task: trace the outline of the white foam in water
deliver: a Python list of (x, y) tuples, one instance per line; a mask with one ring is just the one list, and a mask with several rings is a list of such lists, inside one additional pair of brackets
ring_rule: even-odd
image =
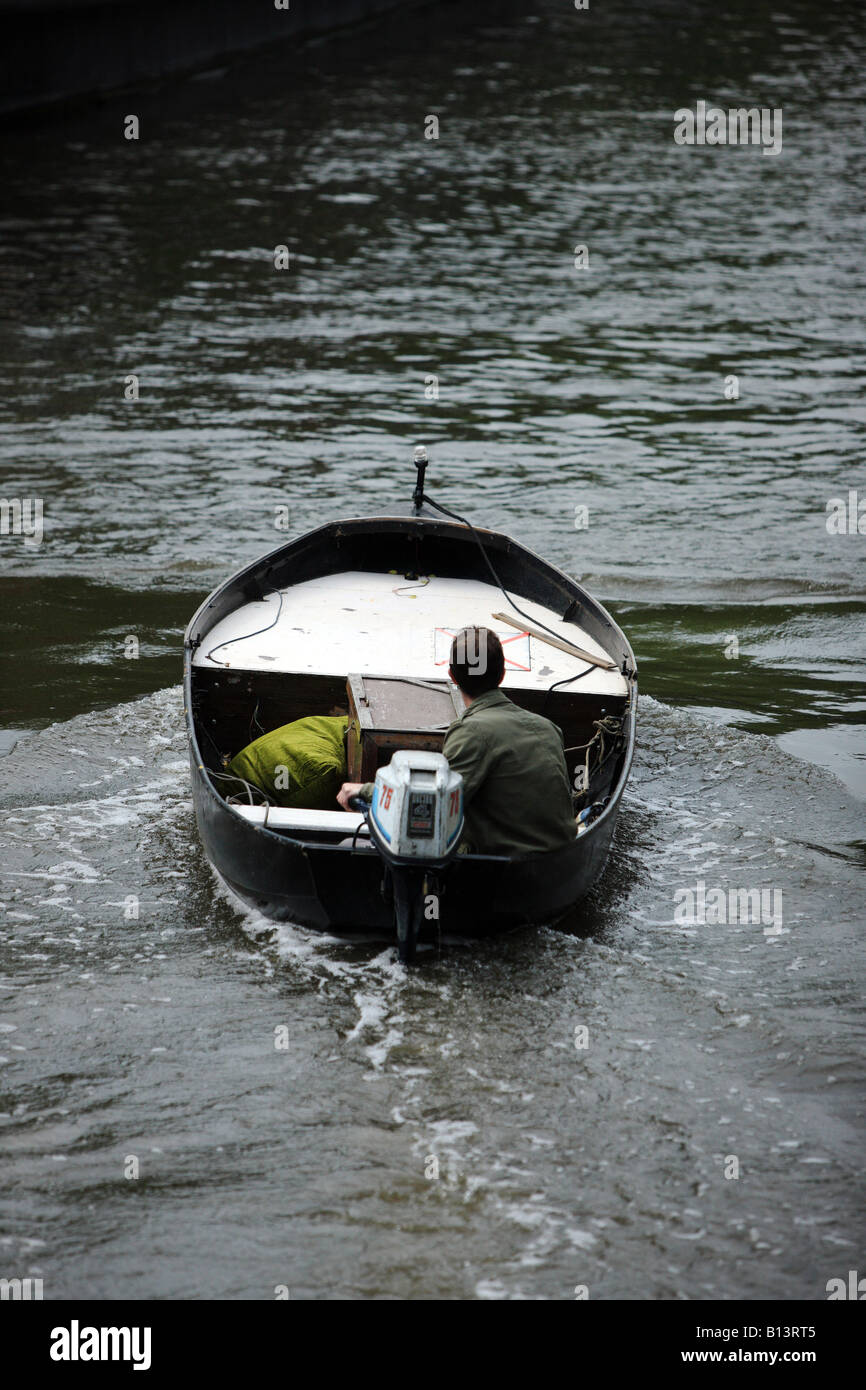
[(354, 995), (355, 1002), (359, 1011), (359, 1018), (355, 1026), (346, 1036), (348, 1041), (356, 1038), (367, 1029), (382, 1022), (387, 1010), (385, 998), (368, 995), (359, 992)]
[(99, 871), (96, 867), (82, 862), (74, 861), (49, 866), (47, 874), (62, 878), (95, 879), (100, 876)]
[[(380, 1031), (382, 1035), (363, 1046), (374, 1072), (381, 1072), (391, 1052), (403, 1042), (401, 1018), (390, 1017), (396, 997), (408, 978), (406, 968), (398, 962), (396, 948), (389, 948), (369, 960), (348, 961), (335, 953), (346, 949), (346, 940), (289, 923), (272, 921), (244, 904), (211, 866), (213, 879), (219, 896), (237, 913), (243, 930), (255, 941), (271, 935), (281, 964), (301, 973), (312, 984), (320, 985), (325, 977), (345, 982), (348, 987), (363, 982), (364, 989), (352, 991), (352, 998), (358, 1010), (358, 1020), (346, 1036), (346, 1041), (364, 1041), (370, 1032)], [(353, 937), (352, 947), (360, 943)]]

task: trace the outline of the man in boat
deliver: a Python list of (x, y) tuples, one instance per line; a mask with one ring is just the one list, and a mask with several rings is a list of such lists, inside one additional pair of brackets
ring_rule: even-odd
[[(505, 674), (503, 647), (495, 633), (486, 627), (463, 628), (452, 641), (449, 676), (460, 689), (466, 709), (448, 728), (442, 748), (451, 768), (463, 776), (465, 823), (461, 850), (511, 856), (556, 850), (575, 840), (576, 826), (561, 729), (546, 718), (519, 708), (498, 688)], [(359, 794), (370, 801), (374, 784), (344, 783), (337, 797), (340, 805), (349, 810), (349, 797)]]

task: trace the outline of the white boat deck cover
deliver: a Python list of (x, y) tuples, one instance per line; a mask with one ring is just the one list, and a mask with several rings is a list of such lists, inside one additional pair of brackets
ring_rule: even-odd
[[(194, 666), (213, 669), (296, 673), (389, 675), (446, 680), (451, 639), (463, 626), (476, 625), (492, 628), (501, 639), (507, 664), (503, 688), (541, 690), (586, 670), (589, 663), (492, 617), (495, 612), (509, 613), (518, 623), (522, 620), (497, 587), (480, 581), (434, 576), (410, 582), (400, 575), (345, 571), (307, 581), (241, 606), (207, 632), (193, 657)], [(575, 643), (592, 655), (610, 659), (601, 646), (584, 631), (540, 605), (515, 594), (515, 600), (534, 625), (543, 624), (564, 640)], [(627, 683), (619, 671), (592, 670), (573, 689), (599, 695), (626, 695)]]

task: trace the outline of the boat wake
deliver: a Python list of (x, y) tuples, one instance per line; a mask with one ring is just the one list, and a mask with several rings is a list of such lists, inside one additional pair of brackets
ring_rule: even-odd
[[(588, 899), (579, 930), (534, 930), (431, 952), (410, 972), (380, 939), (344, 941), (252, 914), (216, 877), (199, 846), (190, 796), (180, 691), (174, 688), (29, 735), (0, 764), (4, 841), (1, 889), (6, 1031), (0, 1037), (7, 1126), (28, 1126), (27, 1175), (67, 1155), (71, 1182), (103, 1181), (104, 1134), (149, 1132), (144, 1151), (154, 1165), (167, 1145), (178, 1183), (248, 1147), (250, 1133), (290, 1150), (314, 1201), (323, 1147), (352, 1204), (363, 1204), (377, 1224), (448, 1230), (474, 1256), (440, 1261), (442, 1293), (488, 1298), (572, 1297), (575, 1285), (589, 1284), (591, 1296), (730, 1297), (735, 1266), (737, 1297), (815, 1297), (849, 1254), (852, 1194), (859, 1183), (860, 1140), (849, 1119), (856, 1109), (862, 989), (854, 968), (862, 919), (862, 807), (832, 774), (791, 757), (772, 741), (642, 697), (636, 760), (608, 868)], [(761, 1179), (737, 1190), (720, 1180), (726, 1154)], [(761, 920), (761, 888), (781, 895), (781, 922)], [(273, 1031), (285, 1026), (291, 1041), (284, 1063), (274, 1063)], [(652, 1235), (652, 1273), (628, 1274)], [(52, 1060), (57, 1030), (63, 1033), (63, 1063)], [(729, 911), (751, 901), (758, 918)]]

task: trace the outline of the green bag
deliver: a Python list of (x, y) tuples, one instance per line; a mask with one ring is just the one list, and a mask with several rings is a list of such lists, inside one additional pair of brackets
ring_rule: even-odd
[(336, 795), (347, 776), (345, 738), (349, 717), (311, 716), (293, 721), (258, 738), (235, 756), (228, 765), (228, 771), (266, 792), (271, 800), (279, 806), (339, 811)]

